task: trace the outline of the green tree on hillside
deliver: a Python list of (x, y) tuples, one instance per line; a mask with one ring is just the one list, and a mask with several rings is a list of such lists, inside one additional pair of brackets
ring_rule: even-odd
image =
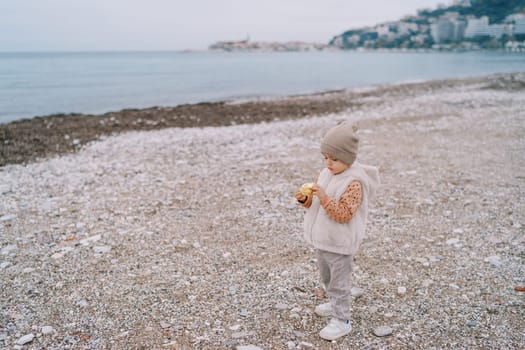
[(473, 3), (471, 9), (470, 13), (478, 17), (484, 16), (488, 16), (491, 23), (500, 23), (510, 14), (522, 11), (525, 7), (525, 0), (478, 0)]
[(438, 17), (442, 15), (446, 12), (457, 12), (464, 16), (469, 15), (473, 15), (477, 17), (485, 16), (489, 17), (490, 23), (501, 23), (508, 15), (522, 11), (525, 9), (525, 0), (480, 0), (476, 1), (472, 1), (472, 6), (470, 7), (454, 6), (432, 10), (421, 10), (417, 13), (426, 17)]

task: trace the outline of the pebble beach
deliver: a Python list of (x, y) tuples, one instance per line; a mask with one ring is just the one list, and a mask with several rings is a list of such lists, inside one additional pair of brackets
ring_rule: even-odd
[[(54, 118), (41, 118), (3, 126), (4, 148), (0, 174), (0, 348), (18, 349), (523, 349), (525, 337), (525, 76), (524, 72), (474, 78), (379, 86), (255, 102), (234, 102), (215, 105), (223, 118), (207, 122), (199, 108), (213, 115), (214, 105), (203, 105), (188, 113), (184, 123), (169, 122), (170, 109), (126, 111), (84, 120), (59, 116), (61, 128), (46, 127), (56, 135), (40, 141), (38, 152), (31, 153), (31, 144), (22, 138), (30, 125), (44, 125)], [(356, 123), (361, 140), (358, 161), (379, 167), (382, 184), (369, 216), (368, 235), (355, 258), (355, 294), (352, 305), (352, 333), (331, 343), (317, 336), (328, 320), (314, 314), (314, 306), (327, 301), (319, 285), (314, 251), (302, 239), (303, 208), (296, 203), (293, 193), (303, 182), (314, 180), (323, 165), (318, 143), (326, 130), (342, 120)], [(271, 112), (257, 115), (260, 106)]]

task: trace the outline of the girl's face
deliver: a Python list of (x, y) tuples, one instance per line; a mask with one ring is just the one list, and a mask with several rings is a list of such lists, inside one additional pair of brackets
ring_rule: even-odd
[(329, 169), (331, 173), (335, 175), (340, 173), (346, 170), (349, 166), (349, 165), (339, 160), (335, 159), (329, 155), (325, 154), (324, 155), (324, 160), (325, 166)]

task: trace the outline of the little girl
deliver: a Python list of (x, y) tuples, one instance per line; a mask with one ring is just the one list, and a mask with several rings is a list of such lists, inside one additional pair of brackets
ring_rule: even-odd
[(318, 305), (314, 310), (319, 316), (332, 316), (329, 324), (320, 331), (320, 336), (327, 340), (335, 340), (351, 332), (350, 314), (351, 280), (354, 257), (365, 234), (369, 202), (374, 196), (379, 183), (378, 168), (361, 164), (356, 161), (359, 140), (352, 125), (347, 123), (342, 123), (330, 129), (321, 141), (321, 151), (325, 160), (325, 167), (320, 173), (313, 188), (312, 195), (306, 195), (297, 189), (294, 197), (307, 209), (304, 220), (304, 239), (315, 248), (317, 257), (321, 281), (324, 286), (329, 299), (329, 303)]

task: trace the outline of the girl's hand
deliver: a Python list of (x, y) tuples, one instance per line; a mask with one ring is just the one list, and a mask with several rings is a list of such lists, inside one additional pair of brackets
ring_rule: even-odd
[(313, 188), (313, 193), (318, 197), (321, 202), (323, 202), (328, 196), (325, 192), (323, 188), (316, 183)]
[(299, 202), (304, 203), (306, 201), (307, 197), (298, 190), (295, 193), (295, 197)]

